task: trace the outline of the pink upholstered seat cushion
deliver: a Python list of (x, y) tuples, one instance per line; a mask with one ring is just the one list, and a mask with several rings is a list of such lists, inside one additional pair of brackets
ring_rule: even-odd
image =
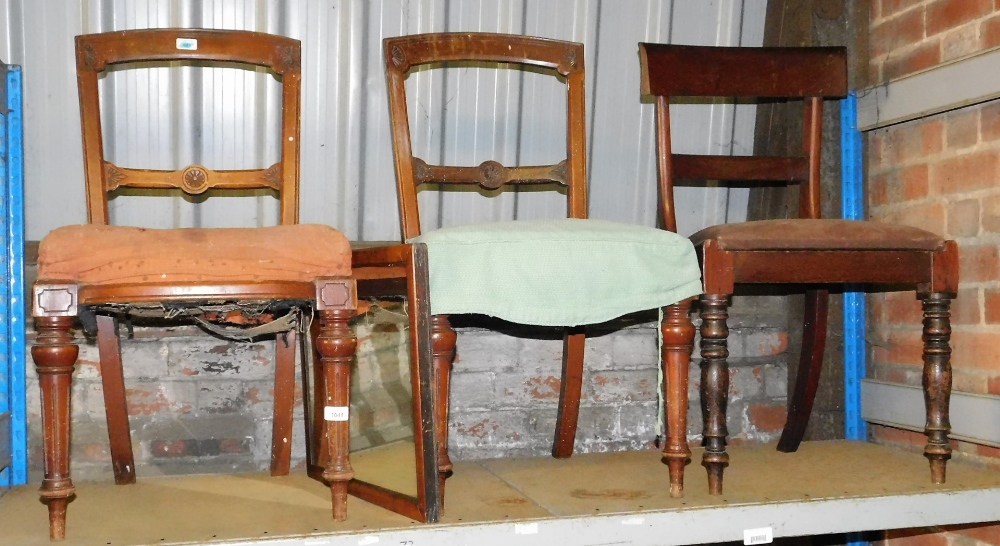
[(337, 230), (324, 225), (302, 224), (261, 228), (157, 229), (99, 225), (73, 225), (54, 230), (40, 243), (38, 264), (40, 279), (69, 281), (93, 285), (132, 283), (198, 282), (219, 283), (271, 281), (310, 281), (321, 276), (346, 276), (351, 274), (351, 257), (349, 241)]
[(717, 240), (720, 249), (727, 250), (921, 250), (931, 251), (940, 249), (944, 243), (943, 238), (930, 232), (910, 226), (874, 222), (831, 219), (785, 219), (746, 222), (713, 226), (702, 230), (690, 237), (695, 246), (711, 239)]

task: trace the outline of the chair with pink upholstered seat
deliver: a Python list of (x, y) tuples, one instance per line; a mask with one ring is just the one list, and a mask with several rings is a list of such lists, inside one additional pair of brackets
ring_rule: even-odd
[[(271, 475), (289, 473), (294, 393), (296, 336), (305, 341), (314, 312), (313, 335), (318, 354), (314, 375), (314, 414), (323, 415), (323, 408), (347, 408), (349, 367), (354, 355), (355, 339), (347, 323), (357, 306), (349, 243), (339, 231), (323, 225), (298, 225), (300, 45), (297, 40), (252, 32), (161, 29), (78, 36), (76, 42), (89, 223), (56, 229), (41, 241), (33, 307), (38, 337), (32, 352), (41, 386), (45, 469), (40, 494), (49, 507), (51, 537), (58, 540), (65, 535), (66, 507), (75, 490), (69, 472), (70, 417), (69, 398), (78, 345), (70, 331), (79, 316), (85, 328), (97, 331), (114, 475), (119, 485), (136, 481), (124, 386), (118, 321), (125, 316), (193, 317), (241, 317), (238, 322), (258, 325), (253, 329), (236, 329), (235, 337), (277, 334)], [(268, 69), (281, 79), (280, 160), (267, 168), (221, 171), (195, 164), (172, 172), (120, 167), (105, 159), (98, 80), (108, 66), (151, 61), (224, 62)], [(122, 187), (145, 189), (178, 189), (192, 196), (213, 188), (223, 190), (270, 189), (280, 200), (280, 226), (224, 229), (148, 229), (109, 225), (108, 198)], [(334, 517), (345, 517), (347, 484), (352, 475), (347, 453), (348, 425), (345, 412), (342, 418), (312, 420), (309, 472), (331, 482)]]

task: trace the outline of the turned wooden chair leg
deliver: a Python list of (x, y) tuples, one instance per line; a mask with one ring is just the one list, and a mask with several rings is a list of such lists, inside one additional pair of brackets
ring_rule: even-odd
[(690, 462), (691, 453), (687, 439), (688, 381), (691, 355), (695, 333), (689, 314), (693, 297), (674, 305), (663, 308), (663, 318), (660, 325), (662, 337), (661, 356), (664, 380), (665, 418), (667, 439), (662, 456), (669, 469), (671, 497), (678, 498), (683, 496), (684, 466)]
[(808, 290), (805, 295), (803, 332), (799, 366), (793, 393), (790, 401), (787, 420), (777, 447), (780, 452), (796, 452), (805, 434), (813, 406), (819, 383), (824, 354), (827, 328), (829, 290)]
[(35, 318), (38, 335), (31, 352), (36, 367), (41, 392), (44, 458), (44, 477), (40, 489), (40, 496), (48, 504), (50, 528), (50, 537), (54, 540), (65, 539), (66, 513), (68, 500), (76, 492), (70, 477), (69, 454), (71, 417), (69, 404), (73, 372), (79, 351), (69, 331), (77, 317), (71, 316), (46, 316)]
[(701, 328), (701, 403), (704, 426), (703, 433), (705, 448), (702, 463), (708, 473), (709, 493), (715, 495), (722, 494), (724, 468), (728, 465), (729, 457), (726, 451), (726, 440), (728, 433), (726, 422), (726, 414), (729, 387), (727, 338), (728, 334), (727, 318), (728, 294), (705, 294), (700, 297), (702, 323)]
[(564, 338), (562, 375), (553, 454), (554, 458), (567, 458), (572, 456), (577, 428), (582, 387), (585, 340), (585, 334), (582, 327), (567, 328)]
[(445, 481), (453, 473), (453, 465), (448, 454), (448, 424), (450, 385), (450, 377), (455, 354), (455, 349), (457, 341), (457, 334), (450, 324), (447, 315), (432, 315), (432, 335), (431, 339), (433, 367), (434, 369), (436, 406), (435, 410), (436, 430), (436, 438), (438, 445), (438, 474), (440, 505), (443, 511), (445, 499)]
[(97, 339), (101, 364), (101, 375), (113, 470), (116, 484), (121, 485), (135, 483), (136, 477), (123, 375), (118, 321), (113, 317), (105, 315), (97, 315), (98, 335)]
[(330, 484), (333, 503), (333, 518), (338, 521), (346, 520), (348, 484), (354, 475), (349, 459), (349, 397), (351, 364), (355, 356), (356, 338), (347, 322), (355, 313), (353, 309), (319, 310), (319, 331), (316, 341), (316, 347), (320, 357), (317, 365), (322, 367), (323, 390), (325, 394), (322, 418), (325, 425), (325, 435), (326, 463), (321, 476)]
[(275, 368), (274, 401), (272, 428), (272, 445), (270, 471), (271, 476), (279, 476), (288, 475), (290, 468), (294, 404), (295, 372), (295, 358), (297, 337), (295, 329), (276, 335), (275, 344)]
[(950, 296), (942, 293), (932, 293), (923, 297), (923, 363), (923, 385), (927, 416), (925, 430), (928, 440), (924, 453), (930, 463), (932, 482), (936, 484), (944, 484), (946, 479), (946, 464), (952, 452), (948, 437), (950, 431), (949, 408), (952, 380), (950, 337), (951, 333), (950, 320)]

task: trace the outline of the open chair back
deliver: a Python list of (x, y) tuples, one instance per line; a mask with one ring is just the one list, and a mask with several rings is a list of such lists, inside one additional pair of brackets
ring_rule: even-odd
[[(843, 97), (847, 91), (846, 49), (839, 47), (779, 48), (710, 47), (641, 43), (639, 47), (641, 66), (641, 93), (656, 96), (658, 128), (657, 135), (661, 216), (667, 229), (676, 231), (673, 191), (675, 179), (715, 180), (745, 183), (798, 183), (801, 187), (799, 214), (800, 218), (820, 218), (820, 171), (823, 98)], [(804, 99), (805, 108), (802, 155), (791, 157), (710, 156), (676, 154), (671, 152), (669, 107), (672, 97), (754, 97), (768, 99)]]
[[(496, 190), (508, 184), (557, 184), (566, 188), (569, 218), (587, 218), (586, 163), (586, 121), (585, 114), (583, 45), (574, 43), (515, 35), (463, 33), (459, 34), (431, 34), (392, 38), (384, 40), (384, 54), (388, 83), (400, 211), (404, 240), (421, 234), (417, 195), (419, 185), (430, 183), (445, 185), (478, 185), (487, 190)], [(405, 80), (411, 69), (423, 65), (439, 64), (454, 61), (469, 61), (503, 63), (544, 69), (566, 79), (567, 97), (566, 160), (553, 165), (507, 167), (495, 161), (486, 161), (475, 167), (432, 165), (413, 155), (407, 107)]]
[[(268, 188), (276, 192), (281, 202), (280, 224), (295, 224), (298, 220), (300, 69), (300, 43), (295, 39), (253, 32), (174, 29), (153, 29), (76, 36), (78, 85), (80, 97), (89, 223), (109, 224), (108, 203), (109, 194), (122, 187), (153, 189), (178, 189), (190, 195), (200, 194), (210, 189), (233, 189), (240, 190)], [(124, 168), (110, 162), (105, 158), (98, 84), (100, 76), (110, 65), (149, 61), (223, 62), (265, 67), (282, 78), (280, 160), (265, 169), (215, 171), (199, 164), (172, 171)]]

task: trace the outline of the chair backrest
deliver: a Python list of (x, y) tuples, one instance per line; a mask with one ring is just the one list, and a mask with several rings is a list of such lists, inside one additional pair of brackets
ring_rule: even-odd
[[(656, 97), (660, 206), (665, 229), (676, 231), (673, 195), (674, 179), (713, 180), (746, 183), (798, 183), (800, 187), (800, 218), (820, 218), (820, 176), (822, 120), (822, 102), (824, 98), (844, 97), (847, 91), (846, 49), (839, 47), (769, 48), (713, 47), (640, 43), (641, 93)], [(804, 99), (803, 155), (790, 157), (710, 156), (675, 154), (671, 152), (669, 107), (672, 97), (753, 97), (769, 99)]]
[[(269, 188), (277, 192), (280, 202), (280, 224), (293, 224), (298, 222), (299, 136), (301, 60), (300, 41), (291, 38), (244, 31), (182, 29), (149, 29), (76, 36), (77, 71), (83, 135), (88, 222), (108, 225), (108, 194), (121, 187), (156, 189), (176, 188), (192, 196), (210, 189), (248, 189)], [(223, 62), (265, 67), (281, 77), (282, 89), (280, 161), (264, 169), (244, 170), (213, 170), (200, 165), (192, 165), (176, 171), (150, 170), (119, 167), (106, 160), (104, 152), (101, 107), (98, 85), (100, 75), (109, 65), (150, 61), (163, 62), (176, 61)]]
[[(566, 188), (569, 218), (585, 218), (587, 214), (586, 165), (586, 129), (584, 91), (585, 72), (582, 44), (516, 35), (476, 33), (437, 33), (384, 39), (384, 56), (387, 77), (400, 211), (404, 239), (415, 237), (421, 232), (417, 195), (418, 186), (429, 183), (439, 184), (445, 187), (455, 184), (480, 186), (488, 190), (496, 190), (507, 184), (558, 184)], [(555, 165), (507, 167), (495, 161), (486, 161), (475, 167), (432, 165), (413, 155), (407, 109), (405, 79), (410, 69), (422, 65), (439, 64), (454, 61), (469, 61), (512, 64), (546, 69), (566, 78), (567, 95), (566, 159)]]

